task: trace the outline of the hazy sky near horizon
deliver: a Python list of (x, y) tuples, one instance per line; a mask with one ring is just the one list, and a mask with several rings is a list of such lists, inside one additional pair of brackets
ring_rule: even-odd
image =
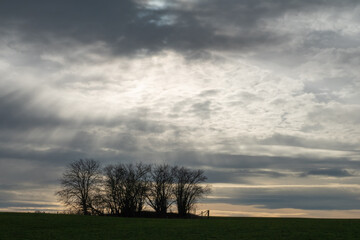
[(268, 0), (197, 0), (47, 1), (2, 0), (0, 6), (0, 211), (56, 210), (62, 208), (56, 201), (54, 194), (59, 185), (58, 179), (68, 163), (81, 158), (94, 158), (104, 165), (116, 162), (168, 163), (203, 169), (214, 192), (202, 203), (203, 209), (212, 207), (221, 215), (261, 216), (359, 217), (360, 204), (360, 3), (353, 0)]

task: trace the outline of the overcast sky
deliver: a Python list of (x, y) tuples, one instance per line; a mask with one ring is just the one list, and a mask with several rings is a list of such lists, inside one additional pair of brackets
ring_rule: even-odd
[(256, 216), (344, 217), (360, 217), (360, 4), (354, 0), (268, 0), (149, 0), (95, 1), (1, 0), (0, 8), (0, 211), (58, 210), (63, 208), (57, 201), (54, 193), (58, 188), (61, 174), (68, 163), (81, 158), (93, 158), (104, 165), (117, 162), (166, 163), (204, 169), (214, 192), (198, 207), (219, 215)]

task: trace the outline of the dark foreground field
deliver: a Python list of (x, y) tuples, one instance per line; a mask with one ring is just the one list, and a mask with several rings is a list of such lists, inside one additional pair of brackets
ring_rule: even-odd
[(360, 235), (360, 220), (303, 219), (267, 218), (221, 218), (199, 219), (154, 219), (102, 217), (89, 216), (39, 214), (10, 213), (0, 213), (0, 240), (21, 239), (86, 239), (88, 240), (95, 239), (194, 239), (198, 240), (203, 239), (322, 239), (359, 239)]

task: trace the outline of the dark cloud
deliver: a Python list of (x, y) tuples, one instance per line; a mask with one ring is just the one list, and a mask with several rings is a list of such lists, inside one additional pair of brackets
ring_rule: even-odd
[(205, 164), (214, 168), (244, 169), (280, 169), (284, 170), (289, 169), (295, 171), (307, 170), (325, 168), (337, 168), (360, 169), (360, 162), (345, 158), (335, 158), (337, 157), (329, 158), (330, 157), (323, 158), (319, 157), (317, 158), (295, 157), (279, 157), (242, 155), (228, 154), (211, 154), (199, 152), (179, 152), (166, 154), (166, 158), (170, 161), (177, 164), (183, 164), (189, 166), (200, 167)]
[(337, 168), (330, 169), (324, 168), (326, 169), (313, 169), (308, 171), (308, 172), (301, 174), (302, 177), (305, 177), (309, 175), (327, 176), (334, 177), (346, 177), (355, 176), (348, 171), (349, 170), (343, 169), (335, 169)]
[(34, 100), (34, 96), (26, 93), (13, 92), (4, 94), (0, 94), (0, 129), (10, 130), (8, 129), (26, 130), (32, 128), (41, 127), (43, 128), (59, 126), (62, 122), (50, 109), (43, 111), (37, 107), (35, 107), (32, 103)]
[(52, 184), (58, 184), (58, 180), (61, 176), (61, 172), (64, 168), (63, 164), (66, 163), (66, 158), (61, 165), (56, 163), (50, 160), (40, 162), (35, 160), (27, 159), (7, 159), (1, 158), (0, 163), (2, 166), (0, 173), (1, 189), (8, 189), (13, 190), (37, 188), (45, 188)]
[(79, 1), (75, 2), (65, 1), (57, 1), (53, 2), (43, 1), (37, 1), (31, 4), (25, 1), (8, 1), (2, 2), (2, 6), (0, 14), (1, 20), (5, 26), (20, 29), (26, 41), (41, 41), (46, 44), (49, 42), (48, 38), (54, 36), (55, 38), (59, 36), (71, 38), (86, 43), (99, 41), (103, 41), (107, 43), (118, 53), (129, 53), (143, 49), (154, 51), (167, 48), (170, 43), (172, 47), (181, 48), (192, 48), (199, 47), (204, 43), (201, 39), (210, 39), (212, 35), (209, 30), (201, 27), (197, 22), (192, 15), (182, 17), (179, 24), (172, 26), (155, 24), (168, 14), (167, 12), (143, 9), (134, 1), (108, 1), (104, 4), (97, 1)]
[[(201, 1), (191, 4), (191, 8), (186, 8), (179, 2), (162, 9), (150, 9), (135, 1), (108, 1), (104, 3), (96, 1), (48, 1), (42, 0), (31, 2), (19, 1), (2, 1), (0, 12), (2, 27), (19, 29), (23, 35), (24, 41), (42, 41), (45, 45), (50, 43), (49, 37), (67, 37), (83, 42), (90, 42), (103, 41), (109, 44), (116, 53), (129, 53), (143, 49), (150, 51), (156, 51), (169, 48), (185, 52), (189, 50), (224, 49), (245, 49), (249, 47), (260, 45), (276, 45), (287, 40), (285, 36), (268, 29), (263, 28), (263, 23), (272, 18), (280, 16), (286, 12), (313, 11), (314, 9), (333, 6), (338, 7), (355, 4), (351, 1), (341, 2), (335, 1), (285, 1), (274, 0), (265, 2), (261, 1), (236, 1), (232, 0), (224, 1), (213, 0), (209, 1)], [(229, 28), (229, 33), (222, 33), (224, 28)]]
[(208, 183), (220, 183), (218, 182), (225, 183), (231, 183), (235, 182), (245, 184), (249, 182), (243, 178), (239, 178), (240, 175), (237, 174), (236, 171), (231, 170), (227, 169), (222, 169), (216, 170), (218, 169), (213, 169), (211, 170), (209, 169), (205, 171), (205, 174), (208, 179), (207, 180)]
[(207, 170), (206, 169), (205, 174), (208, 178), (207, 182), (212, 183), (231, 183), (246, 184), (250, 184), (249, 178), (254, 178), (260, 177), (269, 178), (278, 178), (290, 176), (292, 175), (288, 173), (286, 174), (282, 172), (275, 170), (269, 170), (255, 169), (257, 168), (251, 169), (240, 169), (242, 168), (237, 169), (231, 168), (225, 169), (221, 169), (213, 168), (215, 169)]
[(0, 148), (0, 153), (1, 159), (20, 159), (27, 160), (30, 162), (43, 161), (50, 162), (54, 165), (60, 164), (64, 164), (64, 162), (84, 157), (87, 157), (89, 153), (85, 151), (77, 151), (76, 149), (60, 148), (50, 148), (43, 150), (37, 150), (31, 147), (27, 147), (23, 146), (22, 147), (16, 146), (14, 142), (15, 147), (7, 146)]

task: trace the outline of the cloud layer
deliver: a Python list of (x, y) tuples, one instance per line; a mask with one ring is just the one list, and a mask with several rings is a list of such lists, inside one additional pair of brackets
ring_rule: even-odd
[[(262, 209), (294, 209), (311, 211), (329, 209), (345, 211), (357, 209), (360, 150), (360, 118), (359, 41), (360, 37), (359, 16), (360, 7), (356, 1), (238, 1), (189, 1), (139, 0), (135, 1), (109, 1), (102, 3), (95, 1), (2, 1), (0, 9), (0, 194), (0, 209), (60, 209), (53, 194), (58, 185), (57, 180), (67, 163), (80, 158), (95, 158), (105, 164), (117, 161), (177, 164), (205, 169), (214, 190), (208, 204), (227, 203), (238, 205), (255, 205)], [(234, 184), (224, 189), (218, 184)]]

